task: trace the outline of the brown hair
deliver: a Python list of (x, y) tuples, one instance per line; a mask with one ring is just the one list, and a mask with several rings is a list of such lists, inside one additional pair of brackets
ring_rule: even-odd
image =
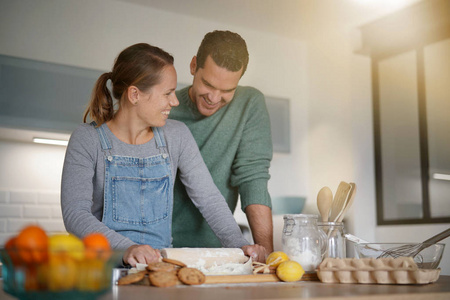
[(113, 67), (112, 72), (102, 74), (98, 79), (93, 89), (90, 102), (85, 112), (83, 122), (86, 122), (87, 117), (96, 122), (98, 126), (112, 119), (115, 113), (113, 100), (110, 92), (107, 86), (107, 81), (111, 79), (112, 93), (113, 97), (120, 102), (125, 95), (128, 87), (132, 85), (143, 91), (147, 91), (152, 87), (160, 82), (160, 74), (163, 68), (168, 65), (173, 65), (174, 60), (172, 56), (160, 48), (144, 43), (140, 43), (131, 46), (123, 50), (116, 59)]
[(207, 33), (202, 41), (197, 53), (197, 70), (204, 67), (205, 62), (208, 56), (210, 55), (214, 62), (220, 67), (225, 68), (230, 71), (236, 72), (242, 69), (243, 70), (241, 76), (245, 73), (249, 60), (249, 56), (245, 40), (238, 34), (228, 31), (215, 31)]

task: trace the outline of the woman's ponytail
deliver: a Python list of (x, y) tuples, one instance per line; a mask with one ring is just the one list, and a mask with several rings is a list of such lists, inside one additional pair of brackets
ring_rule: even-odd
[(91, 99), (87, 108), (84, 115), (83, 122), (87, 123), (86, 122), (88, 115), (91, 120), (96, 122), (98, 126), (112, 119), (114, 115), (114, 106), (112, 97), (110, 92), (107, 86), (107, 80), (111, 79), (112, 73), (110, 72), (101, 75), (96, 82), (92, 94)]

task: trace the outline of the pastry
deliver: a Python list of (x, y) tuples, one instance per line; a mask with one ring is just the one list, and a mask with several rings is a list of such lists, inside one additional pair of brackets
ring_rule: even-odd
[(174, 271), (178, 269), (179, 267), (173, 264), (165, 262), (156, 262), (148, 264), (147, 269), (147, 270), (152, 272), (157, 271)]
[(205, 281), (205, 276), (200, 270), (193, 268), (181, 268), (179, 271), (177, 277), (178, 275), (179, 280), (185, 284), (190, 285), (196, 285), (203, 284)]
[(149, 275), (149, 282), (150, 280), (151, 285), (159, 287), (168, 287), (176, 285), (178, 281), (177, 275), (173, 272), (161, 271), (154, 271), (156, 272), (151, 272)]
[(142, 271), (135, 273), (131, 273), (119, 279), (117, 284), (120, 285), (126, 285), (135, 283), (140, 281), (144, 278), (147, 273), (146, 271)]
[(162, 261), (168, 263), (181, 267), (187, 267), (187, 265), (182, 262), (178, 260), (167, 258), (163, 258)]

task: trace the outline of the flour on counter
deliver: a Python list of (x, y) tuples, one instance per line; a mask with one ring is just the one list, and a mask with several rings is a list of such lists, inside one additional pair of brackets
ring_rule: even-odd
[(239, 263), (228, 263), (219, 265), (215, 264), (209, 267), (205, 267), (204, 260), (200, 259), (196, 264), (188, 265), (190, 267), (198, 269), (206, 275), (243, 275), (252, 274), (253, 269), (252, 266), (252, 261), (250, 258), (245, 264)]

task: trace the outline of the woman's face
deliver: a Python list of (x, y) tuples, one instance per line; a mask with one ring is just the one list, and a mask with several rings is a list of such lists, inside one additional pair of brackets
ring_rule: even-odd
[(177, 76), (175, 68), (171, 65), (168, 65), (162, 70), (160, 83), (154, 86), (148, 91), (144, 92), (140, 91), (140, 98), (137, 109), (138, 118), (144, 122), (146, 126), (157, 127), (164, 126), (169, 115), (171, 108), (179, 105), (179, 102), (175, 94), (175, 90), (177, 85)]

